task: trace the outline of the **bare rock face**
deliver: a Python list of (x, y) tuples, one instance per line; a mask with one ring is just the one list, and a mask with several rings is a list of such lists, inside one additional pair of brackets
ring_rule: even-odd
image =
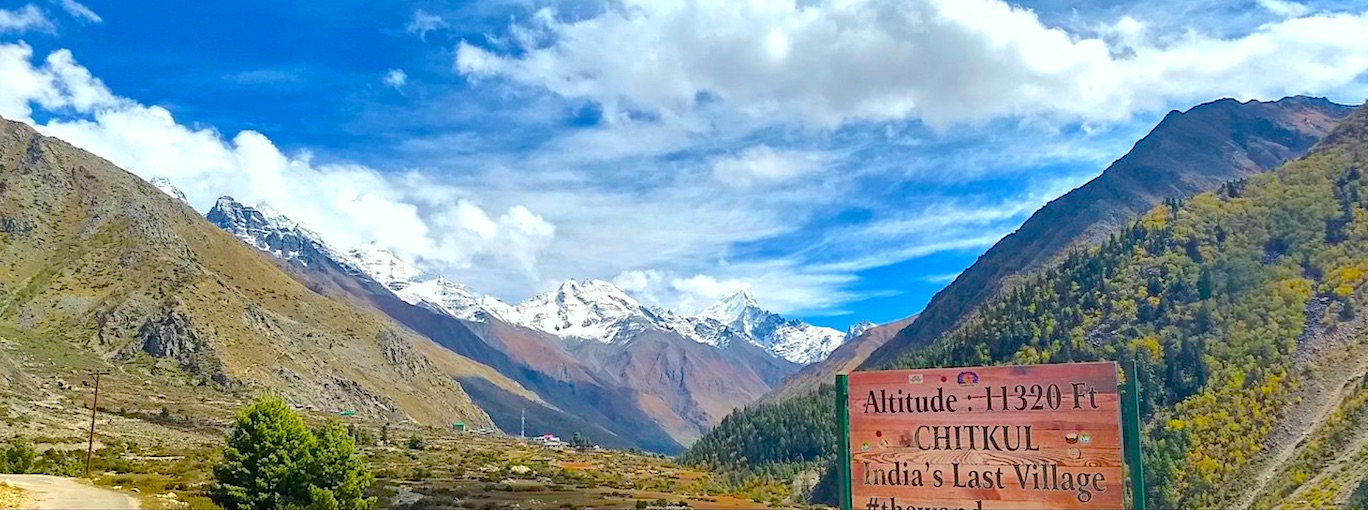
[(160, 318), (147, 320), (138, 330), (136, 348), (154, 357), (176, 360), (183, 371), (205, 377), (219, 385), (228, 385), (230, 381), (223, 369), (223, 364), (207, 341), (200, 337), (196, 332), (188, 318), (176, 311), (170, 311)]
[(415, 350), (406, 340), (392, 330), (386, 329), (377, 333), (376, 339), (381, 352), (385, 359), (395, 367), (397, 371), (407, 378), (414, 378), (420, 373), (432, 369), (432, 363)]

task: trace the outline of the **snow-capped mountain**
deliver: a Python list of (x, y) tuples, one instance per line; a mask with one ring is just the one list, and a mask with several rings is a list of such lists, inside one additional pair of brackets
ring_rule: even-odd
[(749, 342), (776, 356), (795, 363), (809, 364), (823, 359), (846, 339), (858, 335), (865, 325), (856, 325), (847, 333), (785, 318), (762, 309), (747, 290), (726, 297), (691, 317), (660, 308), (648, 308), (611, 283), (601, 280), (567, 281), (556, 290), (533, 297), (514, 306), (475, 291), (447, 277), (422, 270), (380, 246), (367, 245), (344, 251), (332, 247), (319, 235), (266, 206), (246, 206), (227, 196), (221, 197), (205, 217), (250, 245), (283, 259), (307, 266), (326, 261), (379, 283), (407, 303), (423, 306), (463, 320), (483, 321), (492, 316), (507, 322), (570, 339), (590, 340), (609, 344), (624, 342), (649, 329), (673, 332), (687, 339), (720, 348), (738, 340)]
[[(734, 409), (750, 404), (801, 367), (740, 330), (710, 318), (699, 318), (646, 307), (617, 286), (603, 280), (572, 280), (514, 306), (480, 294), (444, 275), (434, 273), (377, 244), (339, 248), (312, 231), (265, 206), (250, 207), (223, 196), (205, 217), (246, 243), (284, 261), (288, 272), (325, 296), (358, 300), (451, 351), (506, 375), (564, 413), (553, 419), (576, 429), (590, 426), (645, 447), (672, 451), (698, 437)], [(473, 394), (474, 399), (505, 424), (517, 423), (525, 400), (511, 406), (509, 400), (523, 397), (502, 392)], [(566, 415), (582, 418), (585, 423), (572, 423)]]
[[(761, 308), (747, 289), (743, 289), (725, 297), (691, 318), (696, 322), (714, 322), (739, 333), (749, 340), (776, 355), (795, 363), (808, 364), (822, 360), (846, 340), (858, 334), (853, 335), (830, 328), (816, 326), (797, 320), (789, 320)], [(706, 343), (715, 343), (716, 339), (702, 340)], [(859, 324), (850, 331), (855, 332)]]
[(846, 339), (847, 341), (863, 334), (867, 331), (876, 327), (877, 325), (867, 320), (863, 320), (849, 327), (846, 334)]
[(556, 290), (533, 297), (519, 304), (505, 318), (516, 323), (563, 337), (593, 340), (608, 343), (626, 338), (646, 327), (658, 325), (653, 315), (637, 301), (609, 282), (590, 279), (580, 283), (573, 279), (564, 283)]
[(183, 192), (173, 185), (169, 179), (162, 177), (155, 177), (149, 181), (150, 184), (172, 197), (184, 203), (188, 203), (187, 197), (185, 196)]
[(466, 320), (483, 320), (483, 314), (487, 313), (499, 316), (507, 313), (512, 308), (496, 298), (480, 295), (468, 287), (438, 274), (425, 272), (399, 258), (390, 251), (371, 244), (347, 251), (348, 262), (362, 273), (385, 286), (406, 302), (435, 308), (451, 316)]
[(693, 341), (717, 347), (739, 340), (750, 342), (779, 357), (800, 364), (809, 364), (823, 359), (848, 338), (858, 335), (865, 327), (858, 324), (848, 333), (787, 319), (762, 309), (747, 290), (726, 297), (694, 316), (686, 316), (658, 307), (647, 308), (613, 284), (600, 280), (569, 280), (556, 290), (531, 298), (499, 316), (511, 322), (566, 338), (586, 339), (607, 343), (624, 341), (648, 328), (674, 332)]
[(285, 260), (296, 261), (306, 266), (317, 261), (316, 256), (342, 260), (342, 256), (324, 242), (320, 235), (303, 227), (286, 217), (264, 206), (247, 206), (228, 196), (221, 196), (206, 215), (206, 219), (248, 244)]
[(494, 298), (478, 295), (467, 287), (441, 276), (422, 271), (386, 250), (370, 244), (344, 252), (329, 245), (319, 234), (307, 229), (265, 205), (246, 206), (224, 195), (206, 215), (207, 219), (250, 245), (288, 261), (297, 262), (306, 266), (326, 259), (355, 274), (363, 275), (378, 282), (407, 303), (426, 306), (464, 320), (480, 320), (482, 313), (497, 313), (510, 307)]

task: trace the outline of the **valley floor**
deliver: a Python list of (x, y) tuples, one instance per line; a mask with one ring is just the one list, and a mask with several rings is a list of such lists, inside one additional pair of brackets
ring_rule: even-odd
[[(402, 424), (387, 425), (317, 412), (306, 414), (310, 424), (340, 419), (352, 427), (377, 480), (371, 493), (379, 498), (379, 508), (436, 509), (522, 508), (526, 509), (671, 507), (752, 509), (782, 506), (790, 498), (787, 486), (762, 482), (739, 488), (727, 484), (720, 475), (680, 466), (663, 456), (607, 450), (552, 448), (511, 437), (419, 428)], [(137, 508), (116, 501), (140, 501), (143, 509), (217, 509), (206, 496), (223, 436), (229, 428), (234, 403), (201, 397), (184, 399), (141, 397), (148, 410), (137, 406), (132, 395), (112, 383), (116, 377), (102, 383), (101, 411), (98, 417), (93, 487), (73, 479), (24, 475), (13, 480), (32, 497), (69, 492), (87, 499), (100, 495), (98, 508)], [(79, 476), (83, 468), (90, 411), (81, 408), (83, 387), (52, 383), (43, 390), (23, 396), (1, 391), (0, 436), (7, 443), (18, 437), (32, 443), (42, 469), (59, 471), (66, 476)], [(64, 500), (56, 507), (87, 508)], [(80, 486), (80, 493), (64, 489)], [(36, 393), (47, 397), (30, 400)]]

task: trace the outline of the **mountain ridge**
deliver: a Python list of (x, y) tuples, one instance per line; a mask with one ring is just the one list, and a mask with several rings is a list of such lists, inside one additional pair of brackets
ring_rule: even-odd
[(1269, 170), (1284, 161), (1305, 153), (1353, 108), (1321, 98), (1294, 96), (1275, 101), (1248, 101), (1243, 103), (1228, 98), (1201, 104), (1181, 112), (1173, 109), (1126, 153), (1095, 178), (1045, 205), (1013, 232), (994, 245), (944, 289), (937, 293), (907, 328), (872, 354), (862, 368), (877, 368), (889, 364), (899, 351), (925, 344), (952, 327), (968, 312), (1016, 275), (1046, 266), (1071, 246), (1094, 244), (1166, 198), (1187, 197), (1216, 187), (1230, 180)]

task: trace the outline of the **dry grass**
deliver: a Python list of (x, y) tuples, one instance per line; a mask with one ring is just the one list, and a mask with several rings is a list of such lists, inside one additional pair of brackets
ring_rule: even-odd
[(24, 508), (28, 502), (29, 498), (26, 491), (13, 486), (5, 482), (0, 482), (0, 508), (13, 509)]

